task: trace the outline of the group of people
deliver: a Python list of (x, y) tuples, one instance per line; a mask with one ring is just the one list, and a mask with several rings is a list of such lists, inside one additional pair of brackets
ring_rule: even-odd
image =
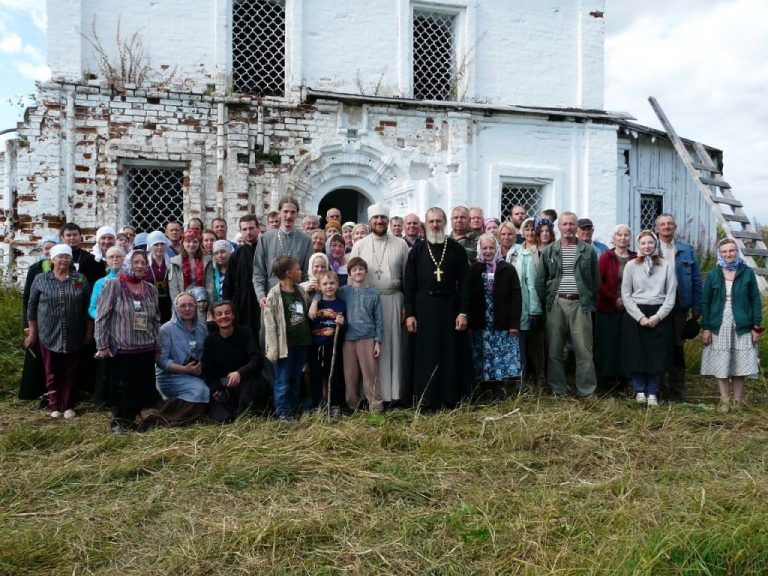
[[(635, 236), (626, 224), (614, 227), (610, 248), (594, 239), (594, 223), (571, 212), (528, 215), (524, 206), (514, 206), (507, 221), (485, 217), (481, 208), (453, 207), (449, 220), (442, 208), (429, 208), (424, 222), (415, 214), (391, 217), (385, 205), (370, 206), (367, 223), (343, 222), (338, 208), (328, 209), (324, 219), (308, 214), (298, 227), (299, 204), (293, 197), (284, 197), (262, 227), (254, 214), (240, 217), (237, 238), (228, 239), (226, 221), (216, 217), (208, 230), (200, 219), (167, 222), (166, 229), (136, 234), (134, 228), (99, 228), (91, 252), (81, 247), (82, 234), (78, 224), (65, 223), (58, 236), (43, 239), (41, 260), (29, 269), (23, 298), (26, 357), (19, 397), (33, 399), (42, 395), (52, 418), (75, 418), (75, 402), (82, 387), (111, 412), (111, 430), (193, 422), (207, 415), (216, 422), (229, 422), (248, 409), (271, 411), (281, 422), (292, 422), (300, 412), (326, 410), (332, 416), (366, 407), (375, 413), (391, 406), (416, 406), (421, 409), (452, 407), (470, 397), (479, 383), (506, 383), (518, 391), (529, 385), (547, 386), (553, 395), (592, 396), (601, 385), (610, 390), (631, 384), (637, 403), (655, 406), (660, 399), (685, 399), (684, 338), (701, 323), (704, 350), (700, 372), (717, 378), (723, 412), (742, 403), (745, 377), (758, 373), (756, 344), (761, 332), (761, 301), (754, 272), (741, 260), (736, 243), (725, 238), (718, 246), (718, 265), (703, 282), (693, 247), (675, 237), (676, 222), (669, 213), (657, 217), (655, 231), (643, 230)], [(574, 391), (566, 377), (569, 357), (575, 361)]]

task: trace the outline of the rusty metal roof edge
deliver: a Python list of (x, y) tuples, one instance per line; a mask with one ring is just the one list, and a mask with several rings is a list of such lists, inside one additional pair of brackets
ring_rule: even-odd
[(505, 106), (495, 106), (481, 103), (444, 101), (418, 100), (406, 98), (374, 96), (317, 90), (305, 88), (305, 97), (309, 100), (319, 100), (323, 99), (350, 102), (390, 105), (402, 107), (419, 107), (436, 108), (460, 111), (472, 111), (494, 113), (521, 114), (547, 116), (557, 116), (567, 118), (582, 118), (617, 122), (621, 120), (634, 119), (630, 114), (600, 110), (573, 108), (542, 107), (509, 105)]

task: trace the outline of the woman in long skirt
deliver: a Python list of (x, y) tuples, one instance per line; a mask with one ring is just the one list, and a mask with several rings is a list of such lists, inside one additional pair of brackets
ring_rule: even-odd
[(472, 348), (477, 381), (505, 381), (519, 378), (521, 373), (520, 351), (518, 338), (522, 309), (522, 301), (520, 283), (515, 267), (507, 263), (503, 258), (494, 235), (486, 233), (479, 238), (477, 260), (470, 268), (467, 284), (471, 299), (467, 323), (472, 331)]
[(623, 321), (624, 337), (622, 343), (625, 372), (630, 375), (638, 404), (658, 405), (657, 399), (661, 374), (668, 371), (671, 365), (672, 336), (669, 315), (674, 306), (677, 285), (674, 267), (666, 260), (659, 258), (656, 254), (657, 238), (653, 232), (646, 230), (639, 234), (637, 239), (638, 257), (627, 263), (623, 273), (621, 296), (626, 311)]
[(718, 384), (720, 395), (719, 411), (727, 412), (731, 406), (730, 399), (729, 380), (732, 385), (733, 407), (738, 409), (742, 403), (745, 377), (759, 373), (757, 342), (762, 332), (762, 302), (754, 271), (741, 259), (738, 248), (732, 239), (724, 239), (719, 243), (717, 266), (707, 274), (703, 292), (701, 325), (703, 329), (702, 336), (704, 347), (702, 355), (701, 374), (714, 376)]

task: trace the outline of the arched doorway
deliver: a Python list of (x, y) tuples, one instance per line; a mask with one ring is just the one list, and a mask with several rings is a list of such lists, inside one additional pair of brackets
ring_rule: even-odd
[(371, 203), (369, 199), (359, 191), (352, 188), (337, 188), (325, 195), (318, 204), (318, 213), (324, 220), (327, 210), (333, 207), (338, 208), (342, 214), (342, 222), (352, 221), (353, 222), (368, 222), (367, 209)]

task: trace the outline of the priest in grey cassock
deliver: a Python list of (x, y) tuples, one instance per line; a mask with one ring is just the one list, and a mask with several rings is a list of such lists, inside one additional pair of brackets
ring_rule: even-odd
[(395, 236), (389, 232), (389, 210), (381, 204), (374, 204), (368, 208), (369, 225), (372, 233), (353, 244), (350, 257), (358, 256), (364, 259), (368, 265), (368, 283), (379, 291), (383, 322), (383, 336), (378, 364), (378, 377), (383, 402), (396, 403), (404, 399), (404, 344), (405, 340), (403, 280), (409, 252), (408, 246), (404, 240)]
[(430, 208), (426, 215), (427, 239), (410, 250), (404, 282), (406, 329), (415, 335), (415, 365), (413, 379), (413, 392), (415, 405), (433, 409), (454, 407), (468, 395), (474, 386), (474, 375), (469, 336), (467, 330), (467, 314), (469, 306), (469, 291), (465, 288), (469, 267), (464, 247), (445, 235), (446, 215), (442, 208)]

